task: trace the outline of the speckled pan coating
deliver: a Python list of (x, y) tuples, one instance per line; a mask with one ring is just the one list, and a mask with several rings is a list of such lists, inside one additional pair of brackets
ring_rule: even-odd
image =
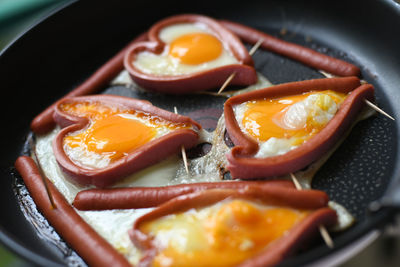
[[(355, 77), (347, 77), (344, 78), (317, 79), (283, 84), (239, 95), (231, 98), (226, 101), (224, 108), (226, 127), (230, 137), (235, 145), (227, 155), (228, 163), (227, 167), (231, 174), (232, 178), (250, 179), (251, 178), (265, 178), (283, 175), (300, 170), (313, 162), (326, 153), (340, 139), (342, 135), (351, 125), (358, 113), (365, 104), (363, 99), (368, 99), (372, 101), (374, 98), (374, 89), (372, 85), (368, 84), (360, 85), (359, 79)], [(299, 94), (313, 90), (317, 91), (324, 90), (331, 90), (339, 92), (347, 93), (351, 92), (341, 105), (337, 113), (323, 129), (309, 140), (298, 147), (282, 155), (275, 156), (264, 158), (254, 158), (254, 154), (258, 152), (259, 146), (257, 141), (248, 135), (242, 132), (237, 121), (233, 110), (233, 106), (250, 100), (269, 98), (276, 98), (291, 95)]]
[[(318, 232), (319, 225), (331, 226), (336, 222), (337, 218), (336, 212), (326, 207), (328, 202), (328, 197), (324, 192), (315, 190), (297, 190), (292, 188), (282, 187), (274, 187), (268, 192), (256, 187), (239, 190), (217, 189), (194, 193), (175, 198), (169, 201), (150, 212), (138, 218), (135, 222), (133, 227), (129, 232), (132, 242), (144, 251), (140, 266), (150, 266), (153, 259), (157, 252), (152, 237), (142, 232), (139, 227), (143, 224), (171, 214), (183, 212), (193, 208), (200, 208), (209, 206), (225, 199), (245, 199), (260, 202), (267, 205), (283, 206), (298, 209), (307, 209), (314, 210), (308, 216), (298, 223), (283, 237), (275, 241), (273, 245), (268, 249), (252, 258), (243, 262), (238, 266), (272, 266), (277, 264), (285, 258), (294, 253), (299, 246)], [(321, 196), (316, 197), (315, 192)]]
[[(91, 75), (87, 80), (67, 94), (62, 98), (59, 101), (69, 97), (81, 96), (85, 95), (92, 94), (107, 86), (111, 80), (123, 70), (123, 58), (128, 48), (133, 44), (143, 41), (147, 40), (147, 33), (143, 33), (136, 38), (129, 44)], [(32, 131), (36, 134), (44, 134), (48, 132), (56, 126), (55, 122), (53, 119), (54, 108), (55, 108), (58, 102), (55, 102), (34, 118), (30, 126)]]
[[(166, 93), (179, 94), (188, 93), (201, 90), (205, 90), (220, 87), (232, 73), (237, 73), (230, 83), (232, 85), (250, 85), (256, 83), (257, 79), (257, 75), (253, 65), (253, 61), (247, 50), (238, 38), (217, 21), (211, 18), (199, 15), (186, 14), (170, 17), (165, 19), (152, 26), (148, 34), (149, 41), (133, 44), (126, 54), (124, 61), (125, 67), (128, 71), (135, 82), (147, 89), (154, 91)], [(148, 51), (159, 55), (164, 50), (165, 44), (159, 37), (160, 31), (165, 27), (180, 23), (200, 23), (206, 25), (219, 39), (223, 43), (225, 48), (230, 50), (233, 56), (238, 60), (239, 64), (226, 65), (208, 70), (193, 73), (180, 75), (156, 75), (144, 73), (135, 67), (133, 63), (138, 53), (144, 51)]]
[(200, 125), (188, 117), (176, 114), (163, 110), (152, 105), (147, 101), (118, 96), (106, 95), (95, 95), (93, 96), (85, 96), (65, 99), (57, 104), (54, 114), (54, 120), (63, 128), (57, 135), (53, 141), (53, 149), (57, 162), (68, 175), (77, 182), (81, 184), (91, 184), (100, 187), (105, 187), (110, 185), (130, 174), (156, 163), (168, 156), (179, 151), (182, 145), (186, 148), (190, 148), (197, 144), (198, 136), (196, 131), (192, 129), (177, 129), (158, 138), (154, 139), (125, 156), (109, 164), (107, 167), (99, 169), (91, 169), (82, 167), (75, 164), (72, 161), (66, 154), (63, 147), (63, 141), (65, 136), (72, 132), (84, 129), (90, 123), (87, 118), (73, 116), (60, 110), (60, 105), (66, 103), (87, 102), (100, 102), (106, 105), (114, 106), (139, 111), (160, 117), (166, 120), (177, 123), (187, 123), (198, 129), (202, 129)]

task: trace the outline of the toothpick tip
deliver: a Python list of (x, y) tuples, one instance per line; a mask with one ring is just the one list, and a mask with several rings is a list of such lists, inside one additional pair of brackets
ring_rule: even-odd
[[(181, 146), (181, 151), (182, 157), (184, 164), (187, 175), (190, 176), (190, 174), (188, 164), (186, 153), (184, 145)], [(178, 111), (176, 106), (174, 106), (174, 113), (177, 114), (178, 114)]]
[(390, 115), (384, 111), (376, 105), (368, 100), (366, 99), (364, 99), (366, 104), (373, 109), (379, 113), (380, 113), (385, 116), (394, 121), (395, 121), (395, 118)]
[[(332, 249), (334, 246), (333, 240), (332, 239), (329, 234), (329, 233), (325, 227), (326, 226), (320, 225), (319, 226), (319, 230), (322, 237), (327, 246)], [(297, 190), (302, 190), (302, 188), (299, 182), (296, 177), (293, 173), (290, 173), (290, 175), (295, 186)]]
[(329, 73), (322, 70), (318, 70), (318, 72), (319, 72), (324, 76), (327, 78), (333, 78), (336, 76), (334, 75)]
[(302, 190), (302, 187), (295, 175), (292, 173), (290, 173), (291, 178), (297, 190)]
[(329, 234), (329, 233), (325, 227), (326, 226), (320, 225), (319, 228), (320, 233), (322, 237), (323, 238), (325, 243), (328, 247), (332, 249), (333, 247), (334, 249), (334, 243), (330, 235)]
[(187, 157), (185, 149), (183, 145), (181, 147), (182, 158), (184, 163), (185, 169), (186, 172), (189, 177), (190, 175), (190, 173), (188, 165)]
[(263, 41), (263, 39), (259, 39), (254, 46), (250, 49), (249, 54), (251, 56), (254, 54), (262, 43)]
[(219, 90), (217, 94), (220, 94), (229, 84), (234, 77), (235, 77), (236, 73), (237, 72), (235, 72), (231, 74), (226, 80)]

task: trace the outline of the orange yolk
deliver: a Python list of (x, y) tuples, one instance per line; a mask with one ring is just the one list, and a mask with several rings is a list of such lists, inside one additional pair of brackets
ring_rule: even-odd
[(221, 43), (217, 38), (210, 34), (204, 33), (195, 33), (191, 34), (186, 34), (179, 37), (171, 42), (170, 46), (169, 55), (180, 60), (184, 64), (194, 65), (203, 63), (214, 60), (219, 57), (223, 50), (223, 47)]
[(137, 120), (129, 118), (125, 118), (118, 115), (112, 115), (96, 121), (87, 129), (87, 130), (76, 135), (67, 136), (64, 141), (72, 148), (80, 146), (83, 142), (88, 150), (100, 154), (107, 154), (114, 158), (119, 158), (133, 150), (145, 144), (155, 137), (156, 133), (157, 133), (155, 127), (148, 126)]
[(63, 111), (76, 116), (85, 117), (90, 120), (90, 126), (83, 131), (69, 135), (64, 138), (64, 144), (72, 148), (83, 147), (89, 151), (107, 156), (114, 160), (126, 155), (137, 148), (147, 143), (157, 136), (157, 130), (163, 127), (170, 130), (189, 127), (190, 126), (182, 123), (173, 123), (164, 119), (137, 111), (112, 107), (96, 102), (91, 103), (87, 102), (80, 103), (64, 104), (61, 108)]
[(267, 249), (270, 244), (283, 236), (297, 223), (307, 216), (309, 212), (280, 207), (272, 207), (264, 208), (245, 200), (234, 200), (224, 204), (216, 209), (212, 207), (195, 212), (191, 211), (161, 218), (157, 221), (144, 224), (141, 230), (155, 236), (157, 242), (157, 234), (161, 234), (170, 239), (166, 247), (160, 245), (158, 254), (154, 258), (152, 266), (234, 266), (247, 259)]
[[(289, 138), (294, 137), (298, 138), (298, 143), (300, 144), (320, 131), (325, 125), (316, 123), (312, 120), (312, 116), (307, 118), (306, 124), (303, 128), (291, 130), (286, 127), (282, 127), (282, 119), (290, 106), (305, 99), (312, 94), (317, 92), (309, 92), (299, 95), (288, 96), (276, 99), (267, 99), (252, 101), (247, 103), (247, 109), (244, 113), (242, 124), (248, 133), (253, 137), (260, 141), (266, 141), (272, 137), (279, 138)], [(328, 90), (319, 92), (319, 93), (327, 95), (337, 104), (340, 104), (347, 95), (329, 90)], [(317, 101), (316, 105), (324, 111), (328, 108), (323, 101)]]

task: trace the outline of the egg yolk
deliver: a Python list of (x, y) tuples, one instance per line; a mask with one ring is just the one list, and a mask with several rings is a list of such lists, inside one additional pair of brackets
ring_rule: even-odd
[[(251, 136), (260, 141), (266, 141), (272, 137), (279, 138), (284, 138), (288, 139), (293, 137), (297, 138), (297, 146), (310, 138), (321, 130), (326, 125), (329, 120), (325, 114), (330, 108), (335, 107), (335, 113), (337, 106), (341, 104), (347, 95), (329, 90), (318, 92), (310, 92), (299, 95), (288, 96), (276, 99), (266, 99), (251, 101), (246, 104), (247, 108), (243, 116), (242, 124), (245, 129)], [(298, 107), (298, 114), (294, 114), (293, 109), (291, 114), (287, 114), (291, 106), (304, 100), (311, 95), (315, 95), (312, 104), (305, 104)], [(285, 115), (290, 115), (292, 120), (296, 120), (305, 119), (305, 123), (300, 124), (300, 127), (295, 127), (285, 122)]]
[(75, 135), (67, 136), (65, 142), (72, 148), (85, 144), (87, 150), (100, 154), (108, 154), (113, 158), (119, 158), (131, 151), (145, 144), (155, 137), (156, 133), (156, 129), (154, 127), (148, 126), (135, 119), (128, 118), (118, 115), (112, 115), (96, 121), (85, 131)]
[(106, 156), (113, 160), (126, 156), (130, 152), (147, 143), (156, 137), (160, 128), (171, 130), (182, 128), (188, 128), (189, 125), (182, 123), (174, 123), (152, 115), (137, 111), (107, 106), (101, 103), (96, 102), (92, 103), (88, 102), (80, 103), (65, 104), (60, 107), (63, 111), (75, 116), (85, 117), (90, 120), (90, 124), (85, 130), (70, 134), (64, 138), (64, 144), (72, 148), (82, 147), (89, 151)]
[(281, 207), (263, 207), (244, 200), (232, 200), (219, 206), (218, 204), (201, 210), (192, 210), (182, 213), (161, 218), (153, 222), (145, 223), (141, 228), (142, 232), (149, 233), (155, 237), (155, 243), (158, 249), (158, 253), (153, 260), (152, 266), (234, 266), (268, 248), (271, 243), (285, 235), (293, 226), (307, 216), (310, 212)]
[(170, 43), (169, 55), (175, 58), (178, 58), (182, 63), (192, 65), (201, 64), (206, 62), (211, 61), (219, 57), (223, 51), (223, 47), (220, 41), (214, 36), (210, 34), (204, 33), (194, 33), (192, 34), (186, 34), (179, 37)]

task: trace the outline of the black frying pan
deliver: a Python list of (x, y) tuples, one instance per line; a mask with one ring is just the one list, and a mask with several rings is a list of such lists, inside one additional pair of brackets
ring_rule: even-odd
[[(313, 182), (313, 187), (327, 191), (332, 199), (343, 204), (356, 216), (358, 223), (348, 230), (334, 236), (335, 251), (342, 249), (367, 233), (388, 223), (395, 213), (395, 207), (400, 207), (400, 166), (398, 158), (399, 153), (400, 85), (400, 6), (392, 1), (327, 1), (309, 1), (302, 3), (295, 1), (204, 1), (200, 2), (160, 1), (103, 1), (74, 3), (46, 19), (21, 37), (0, 55), (0, 83), (4, 100), (0, 106), (3, 122), (1, 137), (1, 169), (4, 177), (0, 180), (1, 192), (0, 240), (7, 246), (27, 259), (44, 266), (66, 265), (78, 265), (84, 262), (64, 243), (35, 209), (27, 192), (12, 167), (15, 160), (21, 153), (29, 153), (24, 147), (31, 119), (48, 105), (79, 84), (133, 38), (161, 18), (174, 14), (192, 12), (235, 21), (261, 29), (285, 39), (355, 63), (362, 68), (363, 79), (375, 85), (378, 105), (398, 119), (395, 123), (379, 115), (359, 123), (342, 145), (318, 173)], [(322, 77), (317, 71), (268, 52), (259, 51), (255, 54), (256, 68), (275, 83)], [(283, 265), (300, 265), (318, 260), (333, 252), (320, 242), (313, 245), (311, 249), (285, 261)], [(153, 104), (170, 109), (169, 101), (180, 103), (186, 98), (152, 96)], [(197, 102), (205, 104), (209, 102), (199, 99), (185, 101), (194, 104), (180, 108), (181, 113), (190, 113)], [(133, 96), (131, 91), (120, 87), (107, 88), (106, 92)], [(21, 202), (28, 217), (43, 230), (39, 238), (35, 229), (20, 210)], [(375, 207), (374, 212), (369, 210), (370, 203), (382, 199)], [(145, 93), (135, 97), (148, 98)], [(221, 104), (215, 99), (215, 105)]]

